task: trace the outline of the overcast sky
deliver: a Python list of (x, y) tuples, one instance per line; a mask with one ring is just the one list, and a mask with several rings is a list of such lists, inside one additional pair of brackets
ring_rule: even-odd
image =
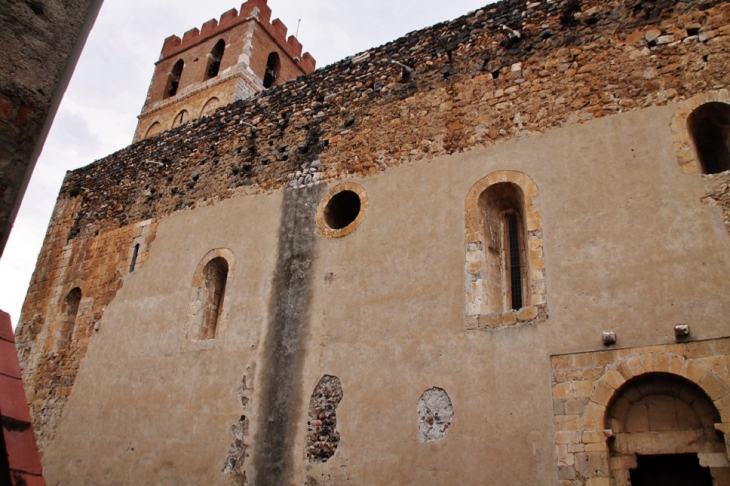
[[(153, 71), (165, 38), (174, 34), (182, 36), (185, 31), (196, 27), (232, 8), (239, 8), (242, 1), (226, 0), (187, 1), (183, 0), (105, 0), (95, 25), (88, 39), (38, 162), (4, 253), (0, 260), (0, 308), (11, 314), (13, 325), (17, 323), (22, 305), (51, 214), (65, 172), (88, 164), (130, 144)], [(351, 0), (269, 0), (273, 18), (280, 18), (294, 35), (301, 18), (298, 38), (320, 67), (395, 39), (409, 32), (466, 14), (492, 1), (487, 0), (371, 0), (367, 2)]]

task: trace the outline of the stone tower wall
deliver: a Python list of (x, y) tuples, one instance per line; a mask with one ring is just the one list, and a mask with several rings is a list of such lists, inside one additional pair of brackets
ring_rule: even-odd
[[(135, 142), (175, 127), (175, 117), (185, 109), (188, 113), (187, 122), (210, 112), (202, 109), (210, 99), (217, 98), (219, 107), (240, 99), (249, 98), (263, 89), (263, 82), (267, 60), (270, 53), (275, 52), (279, 54), (281, 65), (279, 75), (273, 85), (278, 85), (314, 70), (315, 61), (308, 53), (302, 54), (302, 46), (293, 35), (286, 38), (287, 28), (279, 19), (270, 22), (271, 11), (264, 0), (252, 0), (242, 5), (240, 13), (234, 9), (224, 13), (218, 21), (213, 19), (203, 24), (202, 29), (191, 29), (181, 38), (172, 36), (165, 40), (160, 59), (157, 63), (135, 135)], [(208, 56), (220, 39), (225, 41), (226, 46), (217, 77), (207, 78)], [(165, 92), (170, 72), (179, 60), (185, 62), (176, 95), (166, 98)], [(160, 123), (158, 131), (149, 132), (150, 126)]]

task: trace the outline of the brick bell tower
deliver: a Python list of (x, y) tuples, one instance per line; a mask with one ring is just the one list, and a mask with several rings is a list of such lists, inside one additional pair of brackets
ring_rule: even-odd
[(160, 58), (156, 66), (145, 103), (141, 112), (133, 142), (149, 138), (199, 117), (210, 114), (217, 108), (252, 96), (266, 88), (278, 85), (314, 70), (317, 61), (308, 53), (302, 54), (302, 46), (294, 36), (287, 37), (287, 27), (278, 19), (271, 22), (271, 11), (266, 0), (248, 0), (239, 11), (232, 9), (224, 13), (219, 21), (212, 19), (202, 25), (202, 29), (195, 28), (186, 32), (181, 40), (178, 36), (168, 37), (164, 42)]

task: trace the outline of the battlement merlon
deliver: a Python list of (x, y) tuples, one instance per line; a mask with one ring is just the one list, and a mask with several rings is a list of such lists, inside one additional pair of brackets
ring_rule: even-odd
[(249, 0), (241, 6), (240, 11), (233, 9), (226, 11), (221, 15), (220, 20), (212, 19), (204, 23), (201, 29), (193, 28), (184, 33), (182, 40), (178, 35), (173, 35), (165, 39), (158, 62), (178, 54), (194, 45), (217, 35), (233, 26), (252, 19), (257, 20), (269, 34), (306, 74), (313, 72), (316, 67), (316, 60), (307, 52), (302, 55), (302, 45), (294, 35), (287, 37), (287, 26), (279, 19), (271, 20), (271, 10), (267, 4), (267, 0)]

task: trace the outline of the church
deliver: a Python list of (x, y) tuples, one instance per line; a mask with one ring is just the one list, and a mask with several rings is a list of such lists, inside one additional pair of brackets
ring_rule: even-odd
[(165, 39), (132, 146), (66, 174), (14, 336), (47, 484), (142, 485), (541, 485), (573, 486), (730, 485), (730, 68), (730, 3), (719, 0), (504, 0), (320, 68), (263, 0), (252, 0), (182, 35)]

